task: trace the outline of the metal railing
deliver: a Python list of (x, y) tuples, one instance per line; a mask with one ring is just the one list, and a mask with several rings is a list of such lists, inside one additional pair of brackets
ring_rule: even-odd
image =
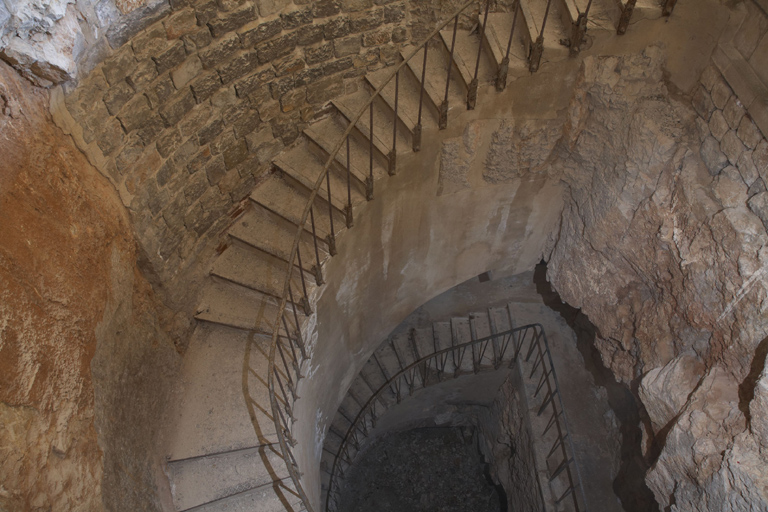
[[(386, 380), (363, 404), (344, 435), (334, 457), (326, 497), (326, 511), (330, 512), (338, 508), (341, 482), (346, 469), (353, 465), (356, 454), (360, 453), (363, 442), (375, 428), (377, 420), (386, 410), (386, 401), (383, 396), (388, 393), (395, 397), (397, 404), (404, 398), (404, 389), (410, 396), (416, 390), (440, 383), (449, 378), (455, 378), (468, 371), (463, 366), (468, 353), (471, 357), (472, 373), (497, 370), (506, 364), (509, 369), (514, 367), (527, 341), (528, 346), (524, 361), (528, 363), (533, 359), (530, 374), (522, 375), (530, 380), (541, 373), (532, 398), (536, 399), (542, 391), (546, 390), (537, 411), (537, 416), (542, 416), (548, 409), (552, 411), (541, 435), (543, 439), (554, 426), (555, 437), (544, 462), (555, 456), (549, 477), (550, 484), (564, 474), (566, 481), (565, 488), (561, 495), (553, 497), (558, 505), (571, 496), (575, 512), (585, 512), (586, 502), (565, 411), (559, 389), (556, 372), (552, 359), (544, 329), (540, 324), (530, 324), (439, 350), (405, 365), (398, 355), (397, 361), (400, 369), (388, 377), (385, 369), (380, 368)], [(449, 366), (452, 372), (445, 371)]]
[[(438, 129), (447, 128), (449, 103), (449, 92), (459, 17), (478, 0), (469, 0), (460, 6), (452, 16), (439, 24), (422, 44), (416, 46), (401, 62), (394, 66), (368, 100), (351, 119), (341, 138), (329, 152), (329, 156), (313, 186), (298, 222), (288, 259), (286, 274), (269, 347), (267, 384), (271, 411), (281, 452), (297, 494), (308, 512), (314, 511), (301, 484), (301, 474), (292, 448), (297, 444), (290, 431), (294, 421), (293, 406), (298, 397), (297, 390), (303, 364), (310, 356), (310, 348), (302, 337), (299, 309), (307, 316), (312, 314), (305, 273), (310, 272), (319, 287), (324, 281), (318, 241), (324, 243), (330, 256), (336, 255), (336, 236), (330, 174), (333, 169), (346, 173), (346, 203), (344, 213), (346, 227), (350, 228), (354, 225), (352, 198), (353, 175), (350, 157), (350, 137), (364, 115), (369, 113), (369, 169), (364, 181), (366, 199), (370, 201), (374, 196), (374, 102), (394, 79), (395, 95), (393, 113), (392, 148), (388, 155), (388, 173), (393, 176), (397, 169), (398, 103), (400, 74), (404, 67), (423, 49), (423, 57), (417, 122), (412, 132), (412, 150), (417, 153), (421, 146), (422, 120), (429, 42), (438, 37), (441, 30), (453, 23), (450, 57), (446, 69), (445, 93), (443, 101), (438, 107)], [(477, 100), (477, 78), (483, 43), (482, 38), (490, 7), (491, 0), (485, 0), (484, 11), (473, 78), (468, 88), (466, 108), (473, 109)], [(495, 81), (497, 89), (502, 90), (506, 83), (510, 51), (520, 7), (518, 0), (504, 60)], [(329, 234), (321, 240), (316, 229), (316, 216), (326, 214), (315, 206), (316, 199), (328, 200)], [(302, 255), (300, 243), (307, 232), (312, 234), (314, 263), (309, 270), (305, 270), (306, 254)], [(244, 389), (250, 413), (254, 417), (255, 400), (250, 397), (248, 375), (253, 372), (247, 355), (244, 362)], [(543, 43), (547, 11), (536, 43)], [(346, 165), (337, 157), (346, 145)], [(532, 67), (529, 54), (529, 68), (533, 71), (538, 68), (538, 62)], [(250, 336), (248, 354), (254, 342), (254, 336)], [(297, 271), (301, 288), (293, 280)], [(327, 196), (320, 195), (324, 182)]]

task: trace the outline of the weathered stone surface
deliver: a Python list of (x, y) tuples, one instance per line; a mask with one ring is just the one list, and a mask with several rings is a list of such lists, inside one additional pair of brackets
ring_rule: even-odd
[(110, 26), (105, 35), (111, 47), (116, 49), (123, 45), (143, 29), (162, 19), (170, 13), (170, 4), (165, 0), (148, 0), (144, 5), (119, 18)]
[(158, 152), (163, 158), (167, 158), (181, 145), (183, 140), (178, 129), (174, 127), (170, 129), (157, 139), (156, 143)]
[(154, 61), (148, 58), (131, 67), (132, 71), (130, 75), (126, 79), (129, 84), (138, 92), (142, 91), (157, 78), (158, 74), (156, 65)]
[(258, 56), (261, 63), (267, 63), (291, 53), (296, 46), (297, 37), (296, 33), (290, 33), (277, 38), (259, 45), (257, 47)]
[(203, 66), (206, 69), (210, 69), (220, 65), (226, 61), (242, 48), (239, 36), (234, 34), (228, 34), (219, 41), (200, 53), (199, 56)]
[(221, 13), (218, 17), (208, 20), (207, 24), (211, 30), (212, 35), (216, 38), (220, 37), (239, 28), (258, 17), (258, 13), (253, 5), (245, 5), (237, 9), (226, 13)]
[(710, 132), (719, 142), (730, 128), (721, 110), (715, 110), (710, 119), (708, 124)]
[(110, 85), (114, 85), (129, 75), (135, 66), (136, 60), (131, 46), (127, 45), (116, 52), (105, 60), (102, 65), (102, 71), (107, 80)]
[(698, 114), (707, 121), (709, 121), (710, 117), (715, 109), (715, 107), (710, 95), (703, 87), (698, 87), (692, 98), (692, 103), (693, 107)]
[(243, 47), (248, 48), (255, 47), (257, 44), (267, 40), (280, 33), (283, 29), (283, 22), (281, 17), (270, 21), (257, 20), (245, 25), (242, 29), (238, 31)]
[(164, 75), (157, 78), (149, 88), (145, 91), (145, 95), (149, 101), (152, 108), (157, 109), (171, 97), (176, 91), (172, 81), (169, 75)]
[(748, 203), (750, 210), (761, 219), (767, 231), (768, 229), (768, 192), (764, 191), (751, 197)]
[(195, 97), (197, 103), (200, 103), (211, 97), (221, 86), (221, 80), (219, 74), (215, 71), (210, 71), (203, 73), (191, 84), (191, 89)]
[(168, 39), (179, 39), (186, 35), (195, 33), (198, 29), (197, 18), (193, 9), (189, 8), (182, 10), (178, 10), (163, 21), (163, 25), (166, 31), (166, 35)]
[(720, 148), (727, 157), (729, 161), (732, 165), (736, 165), (740, 156), (744, 152), (745, 148), (741, 141), (733, 130), (729, 130), (723, 137), (720, 144)]
[(304, 49), (305, 59), (307, 64), (312, 65), (320, 63), (332, 58), (334, 53), (333, 44), (329, 42), (330, 43), (325, 43), (315, 47), (309, 47)]
[(323, 28), (325, 40), (331, 40), (346, 36), (351, 32), (350, 20), (348, 16), (339, 16), (324, 24)]
[(737, 135), (742, 142), (750, 149), (755, 149), (763, 138), (762, 134), (759, 129), (751, 119), (747, 116), (743, 116), (738, 127)]
[(168, 40), (167, 36), (162, 24), (156, 24), (139, 34), (131, 40), (131, 45), (136, 56), (140, 60), (152, 57), (164, 51), (169, 48), (172, 42)]
[(387, 29), (382, 29), (369, 32), (363, 34), (362, 39), (362, 47), (374, 47), (383, 45), (389, 42), (391, 37), (391, 32)]
[(110, 114), (116, 115), (126, 102), (130, 100), (134, 95), (134, 91), (132, 87), (128, 85), (126, 81), (122, 81), (108, 90), (104, 97), (104, 102)]
[(259, 60), (257, 52), (253, 50), (249, 50), (239, 54), (226, 64), (219, 68), (219, 75), (223, 84), (227, 84), (251, 72), (257, 68), (259, 64)]
[(718, 174), (728, 163), (728, 158), (721, 150), (720, 145), (714, 137), (710, 136), (703, 141), (700, 154), (704, 162), (712, 175)]
[(306, 25), (300, 28), (295, 31), (297, 45), (303, 46), (317, 43), (323, 40), (324, 27), (321, 25), (316, 25)]
[(638, 392), (654, 426), (654, 430), (658, 432), (677, 416), (687, 402), (690, 394), (696, 387), (704, 372), (705, 366), (696, 356), (683, 355), (674, 359), (662, 367), (651, 370), (642, 379)]
[[(222, 151), (223, 160), (227, 170), (232, 169), (247, 158), (249, 153), (247, 144), (245, 139), (237, 139), (233, 144)], [(218, 173), (219, 177), (223, 176), (223, 172)]]
[(727, 84), (724, 79), (720, 79), (714, 85), (711, 92), (713, 104), (719, 109), (724, 109), (733, 94), (733, 92)]
[(213, 39), (207, 26), (205, 26), (197, 29), (196, 31), (182, 37), (187, 49), (188, 53), (201, 50), (211, 44)]
[(153, 115), (148, 101), (146, 97), (142, 95), (137, 95), (134, 99), (127, 103), (119, 115), (117, 116), (127, 132), (129, 132), (140, 127), (144, 123)]
[(381, 26), (384, 22), (384, 13), (383, 9), (377, 9), (377, 10), (361, 13), (357, 13), (351, 16), (350, 17), (350, 29), (352, 33), (362, 32), (372, 30)]
[(391, 38), (394, 43), (402, 43), (408, 40), (408, 33), (406, 27), (395, 27), (392, 32)]
[(339, 13), (341, 11), (341, 7), (340, 3), (336, 0), (316, 0), (313, 4), (313, 16), (316, 18), (324, 18), (332, 16)]
[(342, 78), (337, 76), (333, 76), (321, 80), (314, 84), (307, 86), (307, 101), (311, 104), (318, 104), (323, 103), (344, 93), (344, 84)]
[(728, 124), (731, 129), (737, 129), (745, 113), (743, 106), (736, 96), (734, 94), (728, 102), (723, 110), (723, 114)]
[(157, 67), (158, 73), (161, 74), (168, 70), (173, 68), (182, 63), (186, 57), (186, 51), (183, 42), (179, 41), (175, 41), (169, 48), (153, 57)]
[(280, 17), (286, 30), (291, 30), (312, 22), (313, 18), (312, 9), (311, 7), (304, 7), (285, 13), (281, 13)]
[[(327, 76), (335, 74), (351, 68), (354, 66), (354, 59), (351, 57), (347, 57), (323, 64), (322, 69), (323, 75)], [(297, 86), (299, 85), (298, 76), (297, 78)], [(347, 90), (346, 93), (348, 94), (351, 92)]]

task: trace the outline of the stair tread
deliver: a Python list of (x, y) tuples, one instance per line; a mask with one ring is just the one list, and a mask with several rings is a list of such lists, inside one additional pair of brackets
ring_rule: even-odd
[[(472, 34), (463, 30), (459, 30), (456, 35), (456, 42), (454, 52), (454, 61), (464, 84), (468, 86), (474, 76), (474, 71), (478, 55), (478, 48), (481, 40), (477, 34)], [(478, 79), (479, 83), (486, 83), (492, 80), (495, 75), (495, 63), (491, 64), (487, 52), (482, 51), (480, 57), (480, 66), (478, 70)], [(444, 30), (439, 33), (446, 47), (450, 47), (452, 35), (452, 30)]]
[[(398, 118), (411, 134), (417, 124), (418, 110), (418, 93), (409, 93), (407, 90), (399, 91), (398, 98)], [(392, 71), (390, 68), (385, 68), (372, 72), (370, 72), (365, 75), (366, 80), (374, 90), (379, 88)], [(395, 96), (395, 84), (393, 79), (380, 91), (380, 97), (390, 110), (390, 112), (394, 112)], [(405, 90), (407, 87), (407, 82), (403, 77), (401, 71), (401, 85)]]
[[(283, 261), (288, 261), (297, 227), (288, 221), (258, 204), (253, 204), (230, 228), (227, 234), (256, 248), (273, 255)], [(313, 248), (310, 236), (305, 233), (300, 245), (301, 251), (305, 254), (312, 254)], [(302, 261), (304, 269), (309, 270), (312, 266), (306, 261)]]
[[(569, 49), (559, 43), (561, 39), (568, 39), (570, 36), (570, 31), (563, 25), (561, 17), (558, 11), (560, 7), (557, 2), (552, 2), (544, 31), (544, 58), (548, 60), (561, 60), (568, 57), (569, 53)], [(538, 38), (544, 18), (547, 2), (537, 2), (529, 0), (521, 0), (521, 9), (530, 32), (532, 41), (534, 41)]]
[[(278, 298), (282, 296), (283, 288), (287, 270), (287, 264), (268, 254), (251, 248), (235, 244), (228, 247), (215, 261), (211, 270), (212, 274), (247, 287)], [(294, 291), (301, 288), (297, 271), (292, 276), (292, 283)]]
[[(341, 126), (336, 116), (331, 116), (306, 128), (303, 132), (321, 148), (324, 153), (329, 155), (342, 138), (346, 128)], [(361, 144), (359, 140), (353, 135), (350, 139), (350, 164), (353, 178), (362, 186), (370, 172), (370, 163), (368, 149), (368, 145)], [(374, 181), (388, 174), (379, 162), (379, 158), (374, 154), (373, 169)], [(346, 148), (344, 143), (336, 156), (336, 161), (346, 172), (347, 160)]]
[(450, 322), (434, 322), (433, 325), (433, 330), (435, 339), (440, 350), (446, 349), (452, 347), (452, 333), (451, 326)]
[(173, 500), (177, 510), (183, 510), (208, 503), (217, 500), (288, 477), (288, 472), (280, 452), (279, 445), (263, 445), (265, 446), (247, 448), (221, 454), (213, 454), (199, 458), (168, 463), (168, 475), (173, 485)]
[[(302, 190), (290, 183), (277, 173), (273, 174), (251, 193), (251, 199), (293, 223), (298, 225), (309, 195), (306, 190)], [(318, 199), (314, 206), (316, 211), (315, 218), (318, 239), (324, 239), (330, 232), (327, 208), (323, 208), (321, 203)], [(309, 215), (304, 226), (306, 230), (311, 230)], [(305, 255), (305, 258), (310, 259), (312, 255)]]
[[(446, 44), (430, 45), (427, 57), (427, 68), (425, 76), (425, 97), (430, 99), (435, 108), (439, 108), (445, 97), (446, 74), (449, 60), (450, 38)], [(449, 90), (449, 106), (463, 105), (466, 97), (466, 88), (461, 79), (456, 76), (455, 65), (452, 65), (451, 80)], [(407, 66), (420, 83), (423, 65), (423, 48), (408, 62)]]
[[(308, 190), (312, 190), (323, 169), (325, 162), (320, 159), (305, 146), (302, 145), (280, 155), (273, 163), (300, 183)], [(336, 169), (332, 169), (330, 173), (332, 197), (333, 204), (337, 211), (334, 220), (343, 221), (341, 214), (347, 202), (347, 188), (346, 179), (340, 176)], [(351, 189), (353, 205), (359, 204), (365, 200), (364, 191), (358, 183), (353, 183)], [(327, 180), (323, 180), (318, 195), (327, 205)]]
[(434, 353), (435, 351), (434, 341), (431, 328), (418, 328), (413, 330), (413, 334), (416, 350), (417, 348), (419, 358), (423, 358)]
[[(273, 444), (277, 441), (272, 417), (257, 409), (253, 423), (244, 404), (243, 393), (232, 391), (242, 389), (243, 369), (243, 359), (248, 341), (248, 333), (243, 330), (203, 324), (195, 330), (185, 357), (181, 372), (181, 380), (184, 384), (172, 418), (175, 423), (174, 436), (169, 442), (167, 456), (172, 461)], [(251, 364), (255, 374), (249, 376), (249, 396), (265, 410), (269, 410), (268, 389), (259, 380), (266, 382), (267, 362), (266, 352), (261, 353), (252, 349)], [(267, 347), (269, 338), (256, 336), (255, 341), (259, 347)]]
[(194, 318), (218, 324), (228, 325), (242, 329), (253, 329), (258, 333), (270, 335), (278, 312), (277, 299), (265, 295), (237, 284), (215, 280), (209, 280), (201, 295), (201, 300)]
[(277, 482), (265, 485), (192, 509), (196, 512), (299, 512), (303, 510), (303, 506), (290, 477)]
[[(374, 101), (374, 126), (373, 137), (374, 147), (384, 156), (388, 155), (392, 147), (392, 115), (386, 115), (382, 109), (378, 106), (378, 102)], [(368, 91), (362, 89), (355, 93), (333, 100), (334, 104), (347, 121), (352, 120), (367, 103), (371, 96)], [(355, 125), (361, 135), (370, 141), (370, 113), (366, 110)], [(408, 141), (404, 135), (402, 130), (398, 130), (398, 145), (405, 150), (408, 146)]]
[[(505, 56), (514, 17), (514, 12), (508, 13), (489, 13), (485, 36), (497, 65), (500, 65)], [(530, 39), (527, 39), (527, 31), (524, 26), (523, 15), (519, 12), (510, 52), (510, 60), (509, 65), (510, 75), (513, 70), (519, 70), (514, 76), (520, 76), (527, 71), (527, 57), (530, 45)]]

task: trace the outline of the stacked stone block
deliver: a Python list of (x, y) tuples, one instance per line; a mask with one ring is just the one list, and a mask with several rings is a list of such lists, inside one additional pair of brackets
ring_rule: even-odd
[(712, 175), (729, 174), (740, 176), (747, 187), (749, 199), (748, 206), (762, 221), (768, 231), (768, 193), (766, 185), (768, 181), (768, 141), (745, 109), (737, 96), (717, 69), (713, 66), (708, 66), (702, 75), (700, 83), (693, 95), (692, 102), (698, 116), (697, 122), (702, 140), (701, 157)]
[(139, 27), (129, 20), (106, 33), (112, 52), (65, 96), (65, 107), (82, 130), (82, 144), (89, 156), (113, 182), (134, 219), (140, 242), (153, 268), (163, 282), (168, 282), (188, 265), (188, 258), (214, 243), (230, 216), (270, 167), (270, 161), (286, 146), (292, 144), (306, 124), (329, 113), (328, 101), (355, 89), (366, 72), (396, 62), (398, 50), (407, 40), (405, 3), (397, 0), (297, 0), (294, 4), (284, 0), (177, 0), (155, 7), (148, 26)]

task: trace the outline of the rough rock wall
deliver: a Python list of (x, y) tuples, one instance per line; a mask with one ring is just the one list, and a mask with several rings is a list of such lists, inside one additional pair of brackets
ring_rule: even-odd
[[(658, 457), (646, 479), (661, 507), (673, 510), (719, 510), (724, 508), (764, 511), (768, 506), (765, 451), (759, 449), (766, 414), (763, 401), (745, 398), (752, 387), (745, 381), (756, 365), (759, 375), (766, 353), (755, 350), (768, 333), (766, 293), (768, 289), (768, 209), (764, 208), (768, 167), (763, 156), (768, 145), (717, 73), (708, 69), (692, 101), (669, 93), (663, 78), (663, 51), (651, 46), (641, 56), (587, 58), (571, 104), (553, 172), (561, 173), (567, 197), (561, 225), (549, 262), (549, 278), (564, 300), (582, 309), (600, 331), (595, 343), (608, 367), (624, 382), (637, 387), (656, 428), (649, 430), (649, 457)], [(658, 378), (678, 385), (657, 385)]]
[(485, 459), (490, 465), (490, 474), (494, 481), (503, 485), (508, 501), (508, 507), (504, 510), (521, 511), (539, 511), (544, 509), (536, 469), (530, 427), (526, 418), (527, 412), (525, 402), (518, 390), (519, 375), (511, 374), (501, 387), (497, 398), (489, 409), (479, 409), (477, 422), (480, 435), (480, 447)]
[(158, 327), (158, 315), (151, 290), (137, 271), (135, 243), (129, 221), (113, 189), (51, 121), (47, 108), (47, 94), (32, 87), (4, 63), (0, 62), (0, 213), (0, 347), (0, 510), (47, 510), (95, 511), (105, 509), (152, 510), (157, 503), (154, 476), (158, 465), (151, 457), (156, 416), (161, 415), (166, 379), (174, 372), (176, 355), (172, 344)]

